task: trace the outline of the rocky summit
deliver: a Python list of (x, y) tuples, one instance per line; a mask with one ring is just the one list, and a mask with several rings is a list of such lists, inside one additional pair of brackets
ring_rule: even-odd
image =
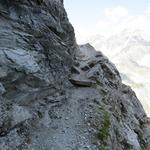
[(100, 52), (98, 52), (89, 44), (78, 46), (75, 39), (74, 30), (72, 26), (69, 22), (63, 4), (63, 0), (0, 0), (0, 150), (150, 150), (150, 124), (148, 119), (141, 104), (134, 93), (131, 88), (123, 84), (119, 73), (115, 66)]

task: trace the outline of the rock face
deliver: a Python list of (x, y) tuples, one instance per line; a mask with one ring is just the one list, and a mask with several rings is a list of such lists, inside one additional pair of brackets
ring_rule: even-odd
[(75, 39), (73, 28), (69, 22), (61, 0), (1, 0), (0, 3), (0, 117), (0, 149), (5, 150), (11, 149), (26, 150), (51, 150), (96, 150), (100, 149), (117, 150), (136, 150), (149, 149), (149, 125), (144, 111), (134, 92), (128, 87), (122, 84), (119, 73), (113, 64), (101, 53), (95, 51), (93, 47), (88, 44), (87, 45), (77, 46)]

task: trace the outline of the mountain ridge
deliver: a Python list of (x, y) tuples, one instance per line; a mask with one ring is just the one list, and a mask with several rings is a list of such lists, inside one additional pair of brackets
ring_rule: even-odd
[[(123, 78), (123, 82), (126, 84), (131, 86), (136, 93), (138, 97), (141, 101), (146, 111), (148, 116), (150, 115), (149, 108), (150, 108), (149, 97), (149, 56), (150, 50), (149, 52), (150, 47), (149, 43), (149, 35), (147, 35), (141, 30), (134, 30), (126, 29), (121, 32), (106, 39), (101, 40), (101, 35), (100, 38), (95, 39), (95, 37), (93, 37), (94, 41), (93, 41), (91, 36), (91, 41), (88, 37), (87, 40), (88, 41), (95, 46), (97, 50), (101, 50), (117, 67), (121, 73), (122, 74), (127, 75), (129, 79), (128, 81)], [(141, 84), (146, 85), (140, 89), (141, 88), (135, 88), (136, 83), (137, 84)], [(130, 80), (131, 81), (133, 82), (131, 84)], [(140, 94), (143, 93), (142, 95)], [(146, 93), (145, 95), (143, 94)]]

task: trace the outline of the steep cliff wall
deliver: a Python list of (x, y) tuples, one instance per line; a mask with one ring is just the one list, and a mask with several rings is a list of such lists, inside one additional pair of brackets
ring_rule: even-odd
[(23, 150), (29, 150), (33, 149), (38, 150), (73, 150), (84, 150), (88, 149), (95, 150), (99, 149), (118, 150), (130, 149), (139, 150), (148, 148), (149, 138), (149, 127), (145, 113), (134, 92), (128, 87), (122, 84), (120, 76), (114, 65), (104, 56), (100, 52), (96, 52), (93, 47), (88, 44), (83, 46), (77, 46), (75, 39), (73, 28), (69, 22), (61, 0), (1, 0), (0, 3), (0, 149), (5, 150)]

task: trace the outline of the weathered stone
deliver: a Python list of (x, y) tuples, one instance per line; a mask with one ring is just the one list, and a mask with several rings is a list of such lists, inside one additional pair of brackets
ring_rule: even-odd
[(12, 50), (12, 51), (10, 50), (4, 51), (5, 54), (9, 61), (10, 60), (12, 63), (13, 61), (13, 65), (17, 67), (15, 68), (19, 70), (24, 70), (30, 73), (37, 73), (39, 71), (40, 73), (40, 69), (34, 58), (31, 54), (26, 51), (21, 49), (16, 49), (18, 50)]
[(144, 137), (146, 141), (146, 148), (149, 149), (150, 149), (150, 121), (146, 123), (143, 128), (144, 130)]
[(24, 108), (20, 106), (13, 106), (12, 115), (13, 119), (12, 117), (13, 123), (12, 121), (12, 126), (14, 126), (27, 120), (32, 118), (32, 114), (28, 111), (30, 110), (27, 110)]
[(63, 4), (63, 0), (1, 0), (0, 3), (0, 149), (5, 150), (12, 149), (37, 150), (42, 149), (47, 150), (51, 149), (56, 150), (70, 150), (74, 149), (85, 150), (97, 150), (101, 148), (112, 150), (136, 150), (149, 147), (149, 125), (145, 121), (146, 116), (144, 111), (134, 92), (128, 87), (122, 84), (119, 73), (116, 68), (102, 53), (98, 52), (89, 44), (78, 46), (75, 41), (74, 30), (68, 20)]
[(77, 66), (72, 66), (71, 70), (71, 74), (72, 73), (80, 74), (81, 72), (80, 68), (76, 67)]
[(93, 81), (89, 79), (84, 75), (74, 75), (76, 74), (72, 75), (69, 79), (71, 82), (72, 83), (79, 86), (85, 86), (89, 87), (96, 83), (96, 82)]
[(0, 95), (4, 94), (6, 91), (2, 83), (0, 83)]

